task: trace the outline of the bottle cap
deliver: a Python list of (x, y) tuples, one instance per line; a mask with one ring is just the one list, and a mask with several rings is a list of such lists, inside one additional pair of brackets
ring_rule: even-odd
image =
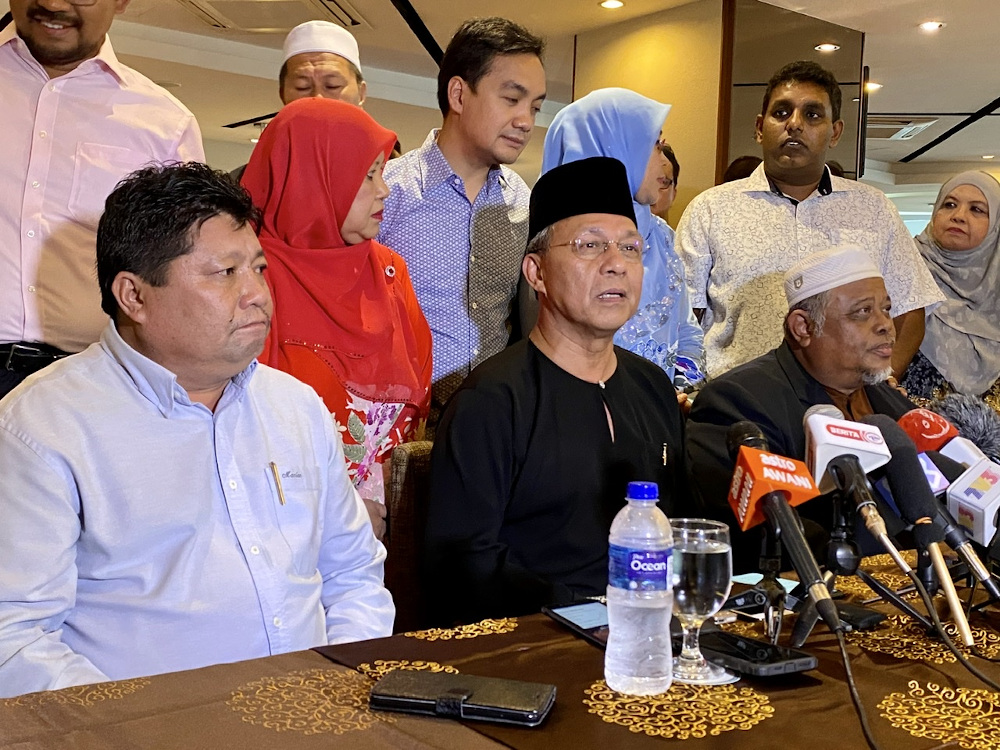
[(653, 500), (658, 499), (658, 485), (654, 482), (638, 481), (628, 482), (626, 499)]

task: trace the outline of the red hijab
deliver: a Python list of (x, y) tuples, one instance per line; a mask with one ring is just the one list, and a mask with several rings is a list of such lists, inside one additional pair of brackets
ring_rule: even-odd
[[(269, 265), (265, 275), (275, 301), (272, 328), (259, 361), (286, 371), (317, 388), (323, 397), (322, 379), (330, 374), (314, 371), (325, 364), (347, 390), (375, 402), (425, 403), (431, 376), (431, 332), (418, 305), (402, 258), (372, 239), (347, 246), (339, 230), (378, 153), (387, 158), (396, 140), (395, 134), (381, 126), (358, 106), (335, 100), (308, 98), (287, 104), (265, 130), (241, 180), (264, 215), (259, 238)], [(327, 403), (331, 410), (341, 410), (344, 405)], [(302, 356), (311, 351), (322, 361)]]

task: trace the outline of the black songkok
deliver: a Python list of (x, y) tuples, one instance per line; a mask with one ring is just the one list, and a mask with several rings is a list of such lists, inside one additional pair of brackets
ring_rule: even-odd
[(636, 222), (632, 196), (625, 167), (619, 160), (609, 157), (597, 156), (563, 164), (548, 171), (539, 178), (531, 192), (529, 214), (529, 239), (535, 237), (539, 232), (561, 220), (580, 215), (594, 213), (620, 215)]

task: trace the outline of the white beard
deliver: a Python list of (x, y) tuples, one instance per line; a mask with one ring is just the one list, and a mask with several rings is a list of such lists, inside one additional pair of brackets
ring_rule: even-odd
[(892, 375), (892, 367), (888, 367), (882, 370), (865, 372), (862, 377), (864, 385), (877, 385), (887, 381)]

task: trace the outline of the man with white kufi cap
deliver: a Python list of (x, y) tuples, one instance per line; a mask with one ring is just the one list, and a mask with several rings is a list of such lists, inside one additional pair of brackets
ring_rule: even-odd
[(279, 95), (284, 105), (301, 98), (316, 97), (336, 99), (363, 106), (367, 91), (361, 68), (358, 43), (348, 30), (334, 23), (316, 20), (300, 24), (289, 32), (283, 45), (283, 62), (279, 77)]
[[(283, 47), (283, 62), (279, 74), (279, 95), (284, 105), (299, 99), (316, 97), (342, 100), (360, 106), (365, 102), (367, 88), (361, 70), (358, 44), (352, 34), (344, 28), (331, 22), (317, 20), (303, 23), (295, 27), (287, 34)], [(246, 168), (245, 163), (230, 172), (233, 179), (240, 182)]]
[[(833, 404), (851, 421), (876, 412), (896, 419), (915, 406), (889, 382), (895, 334), (889, 297), (881, 273), (866, 251), (858, 246), (842, 245), (810, 255), (793, 266), (783, 278), (788, 308), (784, 325), (784, 341), (778, 348), (716, 378), (700, 391), (689, 416), (686, 446), (691, 487), (699, 493), (708, 513), (722, 521), (734, 521), (726, 499), (734, 466), (726, 445), (726, 432), (736, 421), (749, 420), (761, 426), (772, 453), (803, 460), (806, 452), (803, 418), (807, 409), (815, 404)], [(760, 534), (755, 530), (744, 533), (733, 527), (734, 569), (743, 570), (756, 569)], [(813, 502), (798, 508), (807, 526), (829, 528), (832, 516), (829, 502)]]

